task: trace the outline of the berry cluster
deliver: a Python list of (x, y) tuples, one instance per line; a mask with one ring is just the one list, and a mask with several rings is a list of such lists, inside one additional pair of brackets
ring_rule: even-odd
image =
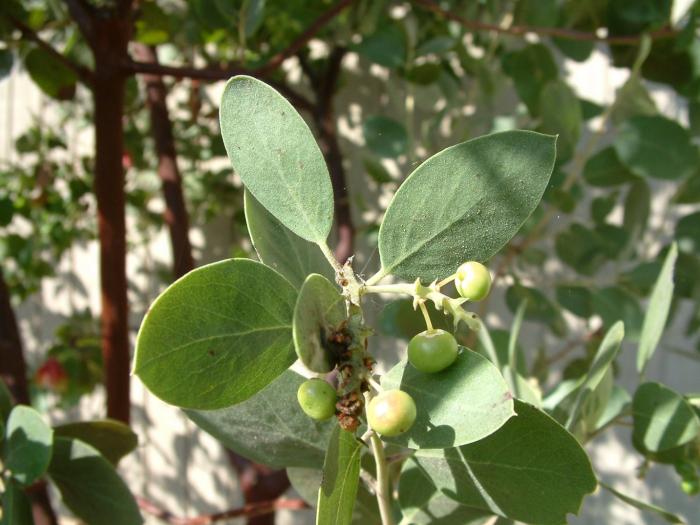
[[(446, 369), (454, 363), (459, 353), (459, 347), (454, 336), (445, 330), (433, 328), (425, 310), (428, 329), (414, 336), (408, 344), (407, 357), (412, 366), (424, 373), (437, 373)], [(409, 394), (397, 389), (382, 392), (372, 398), (367, 407), (367, 422), (370, 428), (383, 436), (392, 437), (406, 432), (414, 423), (416, 416), (416, 404)], [(299, 388), (297, 396), (301, 407), (307, 415), (318, 420), (328, 419), (340, 411), (340, 417), (352, 407), (340, 406), (336, 390), (327, 382), (318, 378), (306, 380)], [(488, 295), (491, 287), (491, 277), (486, 266), (474, 261), (470, 261), (461, 265), (453, 276), (448, 281), (454, 279), (456, 289), (460, 296), (470, 301), (480, 301)], [(363, 404), (359, 397), (354, 404), (361, 408)]]

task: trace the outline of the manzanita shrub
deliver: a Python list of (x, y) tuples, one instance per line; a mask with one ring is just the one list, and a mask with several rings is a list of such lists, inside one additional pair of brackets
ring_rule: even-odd
[[(304, 120), (282, 96), (260, 80), (238, 75), (227, 83), (220, 110), (221, 131), (231, 163), (246, 187), (245, 212), (251, 239), (260, 260), (230, 259), (198, 268), (171, 285), (151, 306), (138, 334), (134, 371), (156, 396), (183, 409), (195, 423), (238, 453), (275, 468), (286, 468), (294, 488), (317, 509), (317, 524), (374, 523), (481, 523), (494, 518), (536, 524), (562, 524), (600, 484), (582, 445), (631, 409), (625, 391), (614, 385), (612, 366), (625, 334), (622, 321), (611, 325), (582, 377), (564, 381), (545, 399), (524, 373), (517, 339), (527, 303), (519, 307), (505, 353), (498, 351), (483, 322), (468, 308), (468, 300), (482, 300), (490, 290), (490, 274), (484, 264), (514, 237), (541, 200), (555, 166), (557, 137), (525, 130), (495, 133), (449, 147), (422, 163), (401, 185), (387, 210), (377, 237), (382, 269), (364, 281), (348, 262), (340, 265), (327, 243), (333, 224), (333, 190), (323, 156)], [(659, 461), (681, 465), (689, 482), (697, 479), (698, 411), (682, 396), (655, 382), (644, 382), (633, 399), (634, 444), (658, 456)], [(368, 295), (408, 300), (424, 326), (397, 327), (396, 333), (412, 338), (400, 361), (379, 377), (373, 353), (373, 327), (368, 325), (363, 307)], [(661, 335), (669, 311), (677, 251), (674, 245), (669, 251), (655, 287), (639, 341), (638, 367), (642, 377)], [(638, 501), (607, 487), (624, 501), (679, 523), (679, 516)]]

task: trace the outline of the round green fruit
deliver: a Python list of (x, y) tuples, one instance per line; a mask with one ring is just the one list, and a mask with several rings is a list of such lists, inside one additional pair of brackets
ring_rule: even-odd
[(391, 437), (399, 435), (407, 431), (414, 423), (416, 416), (416, 406), (411, 396), (403, 391), (395, 389), (382, 392), (371, 400), (367, 408), (367, 415), (369, 426), (375, 431), (383, 436)]
[(684, 479), (681, 483), (681, 487), (684, 492), (689, 495), (695, 495), (700, 493), (700, 480), (696, 479)]
[(483, 265), (475, 261), (470, 261), (461, 265), (456, 272), (455, 285), (459, 294), (463, 297), (473, 301), (479, 301), (485, 298), (489, 293), (491, 286), (491, 277), (487, 268)]
[(310, 417), (317, 420), (324, 420), (330, 418), (335, 414), (336, 392), (330, 384), (323, 380), (318, 378), (308, 380), (301, 384), (297, 392), (297, 399), (303, 411)]
[(408, 348), (408, 360), (415, 368), (422, 372), (429, 373), (436, 373), (448, 367), (456, 360), (458, 353), (458, 346), (456, 341), (452, 334), (441, 329), (434, 329), (424, 331), (414, 336), (409, 343)]

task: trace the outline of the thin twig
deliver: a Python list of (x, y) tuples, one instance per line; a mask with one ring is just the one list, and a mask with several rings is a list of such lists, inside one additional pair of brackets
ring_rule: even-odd
[[(266, 77), (253, 70), (240, 67), (224, 68), (211, 67), (203, 68), (188, 66), (172, 66), (130, 60), (122, 66), (127, 74), (145, 74), (165, 76), (171, 76), (177, 78), (187, 78), (208, 81), (216, 81), (227, 80), (233, 76), (240, 75), (248, 75), (259, 78)], [(300, 94), (290, 88), (282, 82), (266, 79), (266, 82), (283, 94), (297, 109), (312, 111), (314, 107), (313, 103)]]
[(96, 13), (95, 12), (94, 8), (82, 0), (64, 0), (64, 2), (67, 6), (71, 16), (76, 22), (81, 32), (92, 48), (93, 44), (94, 46), (95, 34), (93, 20)]
[[(635, 45), (641, 43), (642, 35), (616, 36), (601, 36), (595, 33), (562, 28), (518, 25), (506, 27), (465, 18), (453, 12), (444, 9), (432, 0), (411, 0), (414, 4), (433, 12), (447, 19), (457, 22), (467, 29), (474, 31), (490, 31), (518, 36), (530, 33), (570, 40), (602, 42), (621, 45)], [(652, 39), (659, 39), (672, 38), (678, 34), (674, 29), (664, 28), (648, 33)]]
[(352, 4), (356, 0), (342, 0), (323, 13), (309, 25), (307, 29), (292, 42), (287, 48), (273, 56), (266, 64), (255, 71), (260, 74), (266, 74), (276, 69), (288, 58), (294, 55), (304, 47), (308, 42), (314, 36), (326, 25), (340, 14), (344, 10)]
[(241, 507), (221, 512), (190, 517), (182, 517), (176, 516), (170, 512), (159, 507), (149, 500), (137, 496), (137, 502), (141, 510), (171, 525), (207, 525), (222, 521), (240, 517), (254, 517), (272, 513), (278, 510), (300, 510), (309, 508), (308, 504), (304, 501), (300, 499), (279, 498), (275, 500), (251, 503), (244, 505)]
[(21, 33), (24, 39), (34, 42), (37, 46), (45, 51), (62, 63), (62, 64), (75, 73), (82, 82), (88, 85), (92, 85), (93, 80), (92, 75), (92, 71), (74, 62), (64, 55), (56, 50), (53, 46), (44, 40), (32, 29), (20, 20), (9, 14), (5, 14), (7, 18)]

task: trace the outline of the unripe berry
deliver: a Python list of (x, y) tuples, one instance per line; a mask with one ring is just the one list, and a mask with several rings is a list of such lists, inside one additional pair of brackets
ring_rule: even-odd
[(318, 378), (308, 380), (301, 384), (297, 392), (297, 399), (303, 411), (310, 417), (317, 420), (324, 420), (330, 418), (335, 414), (336, 392), (330, 384), (323, 380)]
[(458, 345), (453, 335), (441, 329), (433, 329), (424, 331), (414, 336), (409, 343), (408, 348), (408, 361), (417, 369), (426, 373), (436, 373), (448, 367), (456, 360), (458, 353)]
[(459, 294), (463, 297), (473, 301), (479, 301), (485, 298), (489, 293), (491, 286), (491, 277), (487, 268), (483, 265), (475, 261), (470, 261), (461, 265), (456, 272), (455, 285)]
[(382, 392), (371, 400), (367, 408), (367, 415), (369, 426), (375, 431), (383, 436), (391, 437), (399, 435), (407, 431), (414, 423), (416, 416), (416, 406), (411, 396), (405, 392), (396, 389)]

